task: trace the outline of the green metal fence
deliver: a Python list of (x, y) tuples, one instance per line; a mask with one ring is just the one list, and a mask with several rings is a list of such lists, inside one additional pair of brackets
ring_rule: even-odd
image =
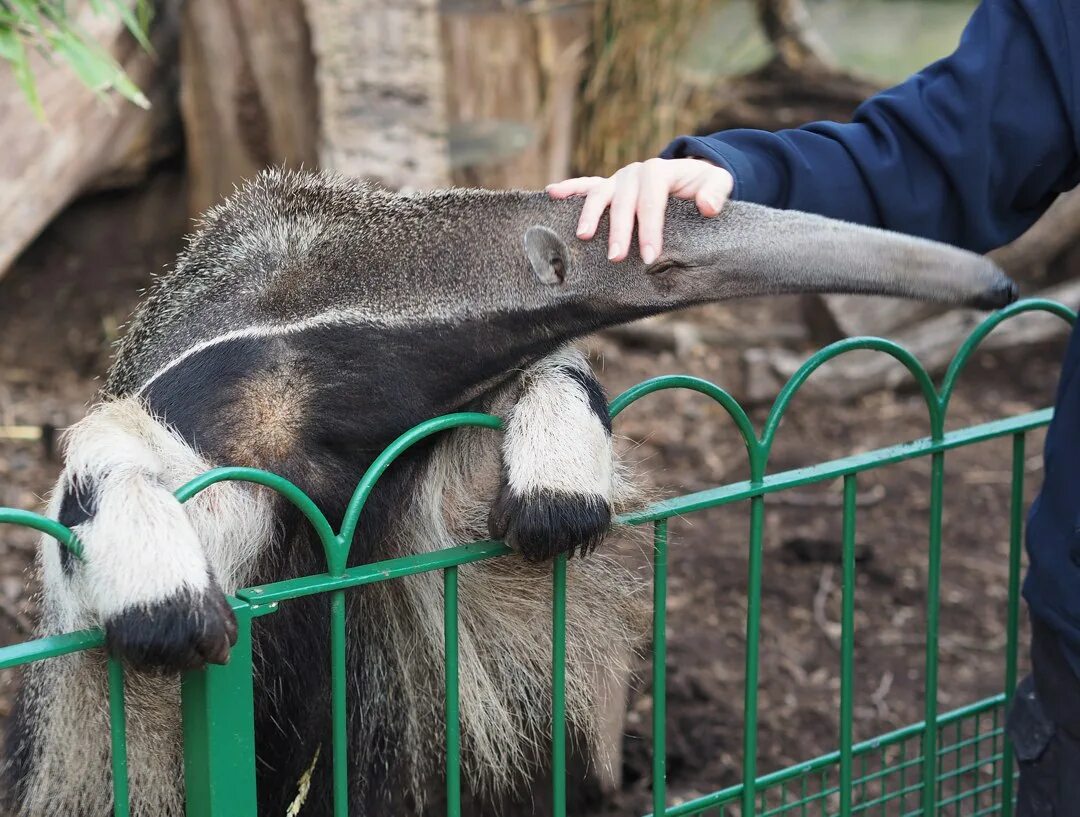
[[(690, 389), (712, 398), (730, 415), (746, 443), (750, 480), (665, 500), (622, 520), (627, 525), (654, 525), (652, 695), (653, 814), (671, 817), (693, 815), (785, 816), (856, 815), (1012, 814), (1014, 780), (1011, 751), (1003, 731), (1004, 714), (1017, 680), (1019, 595), (1026, 434), (1049, 423), (1051, 409), (945, 432), (945, 417), (957, 379), (979, 342), (1002, 321), (1022, 312), (1045, 311), (1073, 323), (1076, 314), (1058, 303), (1028, 299), (988, 317), (959, 349), (938, 390), (921, 364), (904, 348), (881, 338), (848, 339), (834, 344), (812, 356), (781, 390), (759, 436), (744, 409), (725, 390), (695, 377), (671, 376), (648, 380), (611, 401), (613, 418), (650, 393), (668, 389)], [(248, 468), (218, 468), (199, 477), (175, 492), (182, 503), (219, 481), (234, 480), (254, 482), (277, 491), (300, 510), (318, 534), (328, 565), (325, 573), (242, 590), (232, 600), (240, 633), (229, 664), (187, 674), (181, 679), (187, 812), (194, 817), (256, 815), (254, 715), (251, 637), (253, 620), (303, 596), (329, 593), (335, 817), (347, 815), (348, 752), (345, 740), (345, 594), (354, 588), (423, 572), (442, 571), (444, 579), (447, 815), (460, 815), (460, 740), (458, 718), (458, 566), (510, 553), (501, 542), (476, 542), (438, 552), (346, 568), (348, 552), (364, 505), (376, 481), (402, 452), (426, 437), (463, 425), (499, 429), (498, 418), (466, 412), (430, 420), (405, 433), (376, 459), (356, 489), (337, 533), (308, 496), (280, 476)], [(738, 502), (750, 503), (742, 784), (688, 802), (669, 807), (665, 783), (666, 598), (669, 518)], [(767, 775), (757, 775), (757, 734), (764, 506), (769, 493), (838, 479), (843, 481), (841, 693), (838, 751)], [(931, 460), (924, 721), (856, 745), (853, 739), (853, 699), (856, 496), (861, 473), (922, 456)], [(1000, 694), (946, 714), (937, 711), (938, 634), (944, 466), (947, 451), (1004, 436), (1013, 440), (1007, 635)], [(927, 438), (780, 473), (767, 474), (767, 462), (780, 421), (799, 387), (823, 363), (852, 350), (874, 350), (892, 356), (910, 371), (927, 405), (930, 432)], [(554, 817), (566, 816), (565, 633), (565, 556), (553, 562), (552, 656), (552, 748)], [(115, 816), (129, 814), (122, 666), (108, 661)], [(87, 631), (49, 637), (0, 649), (0, 670), (104, 645), (101, 632)], [(26, 511), (0, 509), (0, 521), (42, 530), (81, 556), (74, 534), (56, 522)]]

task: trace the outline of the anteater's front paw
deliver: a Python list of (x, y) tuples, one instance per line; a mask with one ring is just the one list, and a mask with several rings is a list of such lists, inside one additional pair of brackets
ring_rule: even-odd
[(550, 559), (561, 553), (584, 555), (596, 549), (611, 526), (611, 510), (608, 502), (603, 496), (538, 490), (525, 495), (516, 495), (505, 483), (489, 514), (489, 531), (493, 538), (502, 540), (530, 561), (538, 561)]
[(208, 663), (223, 664), (228, 661), (230, 649), (237, 641), (237, 625), (235, 616), (225, 596), (212, 582), (204, 591), (183, 590), (158, 602), (129, 607), (109, 618), (105, 626), (107, 649), (112, 656), (121, 658), (139, 669), (153, 669), (171, 672), (202, 668)]

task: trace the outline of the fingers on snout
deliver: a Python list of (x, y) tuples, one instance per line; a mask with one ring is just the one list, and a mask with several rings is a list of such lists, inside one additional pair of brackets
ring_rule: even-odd
[(577, 177), (547, 185), (545, 190), (552, 199), (563, 199), (578, 195), (586, 195), (601, 182), (606, 181), (600, 177)]
[(585, 201), (579, 219), (576, 234), (581, 239), (591, 239), (595, 234), (601, 217), (611, 203), (615, 190), (614, 177), (609, 179), (602, 179), (587, 192)]
[(667, 203), (671, 187), (666, 161), (661, 159), (652, 159), (642, 164), (636, 206), (639, 249), (642, 260), (647, 264), (652, 264), (661, 253), (663, 248), (663, 232)]
[(727, 170), (717, 167), (707, 166), (701, 170), (695, 182), (694, 198), (697, 206), (702, 215), (712, 217), (717, 216), (731, 194), (733, 185), (733, 178)]
[(640, 185), (641, 165), (636, 163), (625, 167), (616, 173), (614, 192), (610, 205), (609, 224), (609, 240), (608, 259), (615, 261), (622, 261), (627, 257), (633, 234)]

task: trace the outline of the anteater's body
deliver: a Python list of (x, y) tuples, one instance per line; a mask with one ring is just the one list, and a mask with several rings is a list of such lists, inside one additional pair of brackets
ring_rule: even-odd
[[(181, 507), (170, 492), (218, 464), (253, 466), (281, 474), (306, 491), (336, 526), (359, 478), (377, 454), (401, 432), (430, 417), (458, 410), (490, 411), (506, 418), (505, 435), (460, 429), (410, 451), (380, 480), (362, 515), (349, 564), (427, 551), (495, 534), (523, 555), (461, 568), (461, 674), (464, 763), (473, 813), (527, 813), (544, 772), (550, 684), (550, 555), (594, 550), (627, 491), (614, 458), (604, 397), (583, 359), (563, 344), (593, 329), (686, 305), (764, 291), (872, 291), (996, 305), (1013, 297), (1008, 280), (973, 256), (820, 220), (735, 205), (713, 224), (673, 204), (665, 257), (652, 266), (607, 264), (600, 247), (572, 240), (577, 206), (535, 194), (464, 191), (403, 198), (330, 177), (272, 173), (211, 212), (172, 272), (159, 280), (132, 319), (99, 405), (68, 434), (67, 461), (49, 511), (76, 531), (86, 553), (81, 563), (43, 540), (44, 634), (104, 625), (110, 650), (128, 660), (128, 747), (134, 815), (165, 817), (183, 814), (177, 681), (168, 671), (225, 659), (236, 629), (222, 592), (325, 570), (321, 547), (298, 513), (270, 491), (238, 483), (218, 484)], [(354, 814), (403, 815), (438, 809), (442, 755), (442, 582), (433, 574), (365, 587), (348, 594), (350, 788)], [(27, 673), (8, 750), (9, 796), (18, 815), (105, 815), (111, 804), (103, 656), (91, 652), (33, 665)], [(256, 624), (259, 814), (284, 814), (314, 759), (313, 786), (301, 814), (330, 814), (328, 602), (317, 596), (288, 603)], [(640, 624), (634, 580), (603, 551), (569, 563), (568, 712), (579, 755), (594, 777), (611, 777), (605, 740)]]

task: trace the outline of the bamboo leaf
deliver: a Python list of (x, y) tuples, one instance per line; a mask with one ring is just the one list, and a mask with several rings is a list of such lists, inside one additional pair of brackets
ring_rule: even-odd
[(11, 63), (14, 75), (17, 82), (38, 119), (44, 121), (45, 115), (30, 68), (27, 52), (22, 41), (14, 31), (9, 29), (0, 29), (0, 56)]
[(137, 0), (136, 5), (136, 12), (140, 28), (144, 31), (148, 32), (154, 15), (154, 9), (152, 4), (147, 0)]
[(57, 50), (84, 83), (97, 93), (102, 93), (111, 89), (115, 90), (127, 99), (142, 108), (150, 108), (149, 100), (125, 73), (120, 65), (105, 51), (78, 37), (64, 37), (58, 41)]
[(147, 35), (147, 28), (143, 26), (136, 14), (124, 0), (112, 0), (111, 4), (127, 29), (145, 51), (150, 54), (157, 55)]
[[(112, 89), (139, 107), (149, 108), (149, 101), (112, 55), (72, 23), (64, 0), (0, 0), (0, 57), (10, 63), (21, 88), (37, 114), (44, 116), (30, 67), (26, 49), (33, 48), (49, 56), (58, 55), (84, 84), (101, 97)], [(149, 22), (151, 11), (146, 0), (137, 0), (134, 12), (128, 0), (89, 0), (90, 8), (96, 13), (114, 14), (133, 35), (142, 48), (153, 54), (144, 21)]]
[(6, 0), (22, 21), (22, 25), (36, 29), (38, 33), (43, 33), (46, 27), (40, 11), (47, 11), (51, 10), (47, 3), (34, 2), (30, 0)]

